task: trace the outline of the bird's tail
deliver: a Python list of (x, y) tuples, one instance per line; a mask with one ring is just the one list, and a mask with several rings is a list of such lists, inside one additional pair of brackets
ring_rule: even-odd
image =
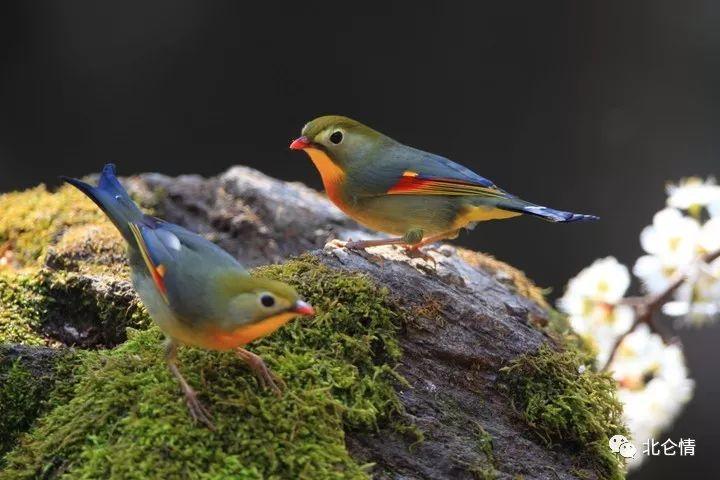
[(551, 222), (563, 222), (592, 221), (599, 220), (599, 216), (591, 215), (581, 214), (557, 210), (547, 207), (541, 206), (515, 198), (509, 198), (498, 205), (502, 209), (538, 217)]
[(133, 236), (128, 223), (144, 221), (145, 216), (132, 200), (115, 175), (115, 165), (106, 163), (100, 175), (97, 188), (80, 180), (62, 176), (61, 179), (77, 188), (97, 204), (110, 219), (128, 242), (133, 243)]

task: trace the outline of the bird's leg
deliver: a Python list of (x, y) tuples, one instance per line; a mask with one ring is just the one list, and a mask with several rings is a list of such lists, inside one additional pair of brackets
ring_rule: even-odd
[(451, 238), (456, 238), (459, 232), (459, 230), (444, 232), (421, 239), (415, 242), (408, 242), (405, 246), (406, 253), (409, 257), (416, 258), (422, 258), (429, 262), (431, 262), (436, 265), (437, 263), (434, 257), (431, 256), (427, 253), (419, 249), (426, 245), (431, 244), (444, 239)]
[(448, 239), (453, 239), (457, 237), (459, 233), (459, 230), (454, 230), (450, 231), (444, 232), (424, 238), (419, 242), (407, 246), (408, 250), (418, 250), (423, 246), (437, 242), (441, 240)]
[(253, 372), (263, 388), (270, 388), (279, 398), (282, 394), (282, 389), (286, 386), (283, 380), (271, 371), (266, 365), (261, 357), (239, 346), (236, 350), (236, 354), (246, 363)]
[(396, 237), (398, 238), (393, 238), (373, 240), (355, 241), (350, 241), (345, 244), (346, 249), (360, 250), (365, 249), (370, 247), (388, 245), (401, 244), (405, 244), (406, 242), (403, 237)]
[(168, 337), (166, 344), (166, 361), (171, 372), (178, 381), (185, 396), (190, 413), (194, 420), (202, 423), (207, 426), (210, 430), (215, 430), (215, 427), (211, 420), (211, 416), (206, 408), (200, 402), (197, 397), (197, 393), (192, 389), (178, 369), (177, 362), (177, 343)]

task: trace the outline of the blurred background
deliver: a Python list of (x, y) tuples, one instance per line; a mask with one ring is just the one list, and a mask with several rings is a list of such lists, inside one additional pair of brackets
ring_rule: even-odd
[[(553, 207), (601, 215), (597, 224), (554, 225), (529, 219), (484, 224), (456, 241), (514, 264), (558, 296), (567, 280), (596, 258), (612, 254), (630, 266), (640, 253), (638, 234), (664, 204), (664, 182), (691, 175), (720, 174), (720, 1), (386, 2), (208, 2), (184, 0), (34, 2), (6, 0), (0, 4), (0, 193), (44, 183), (56, 186), (58, 174), (78, 176), (97, 171), (105, 161), (117, 162), (121, 175), (143, 172), (218, 174), (233, 164), (251, 165), (277, 178), (302, 181), (320, 190), (320, 178), (305, 155), (287, 150), (305, 122), (321, 114), (336, 113), (352, 116), (405, 143), (453, 158), (524, 198)], [(695, 397), (666, 439), (695, 438), (696, 456), (652, 458), (633, 479), (675, 479), (680, 473), (697, 472), (698, 478), (720, 478), (720, 465), (713, 456), (719, 444), (717, 348), (720, 327), (680, 331), (692, 376), (697, 382)]]

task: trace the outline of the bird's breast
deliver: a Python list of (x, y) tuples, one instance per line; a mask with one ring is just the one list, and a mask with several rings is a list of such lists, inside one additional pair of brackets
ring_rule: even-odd
[(305, 149), (321, 176), (325, 190), (330, 200), (342, 209), (345, 210), (346, 203), (343, 198), (342, 191), (342, 186), (345, 179), (345, 174), (343, 170), (335, 164), (325, 152), (319, 149), (313, 148), (307, 148)]

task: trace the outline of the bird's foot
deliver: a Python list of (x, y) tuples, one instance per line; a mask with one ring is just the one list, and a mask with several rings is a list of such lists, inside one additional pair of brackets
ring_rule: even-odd
[(270, 389), (277, 397), (281, 397), (283, 391), (286, 387), (285, 383), (280, 377), (270, 370), (260, 356), (241, 348), (240, 347), (237, 351), (238, 356), (245, 361), (256, 377), (262, 388)]
[(406, 255), (410, 258), (419, 258), (424, 260), (429, 263), (432, 263), (434, 267), (437, 267), (437, 262), (435, 258), (428, 253), (424, 251), (418, 246), (409, 245), (404, 248)]
[(186, 401), (190, 414), (195, 421), (204, 424), (209, 430), (215, 431), (216, 429), (211, 419), (211, 415), (198, 399), (195, 391), (190, 388), (184, 391)]

